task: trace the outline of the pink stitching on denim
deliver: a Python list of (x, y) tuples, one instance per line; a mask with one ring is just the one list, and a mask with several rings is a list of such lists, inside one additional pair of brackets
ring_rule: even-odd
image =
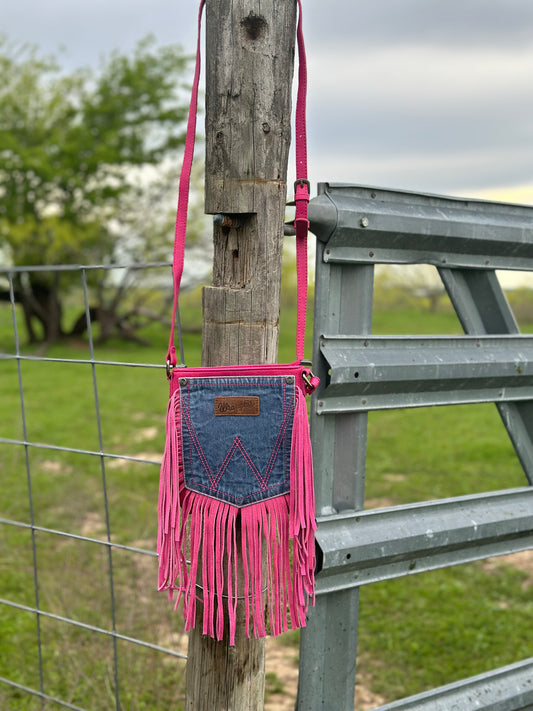
[[(269, 497), (261, 496), (270, 489), (275, 489), (286, 483), (282, 482), (268, 487), (263, 491), (255, 491), (244, 496), (238, 497), (226, 492), (217, 492), (218, 496), (211, 494), (211, 498), (218, 500), (225, 500), (218, 497), (225, 497), (233, 499), (235, 501), (241, 501), (247, 498), (261, 494), (259, 501), (263, 501), (267, 498), (272, 498), (280, 496), (289, 496), (289, 490), (274, 494)], [(205, 485), (195, 482), (193, 485), (199, 489), (206, 489), (207, 491), (211, 491), (211, 489)], [(196, 490), (189, 488), (186, 483), (184, 487), (193, 492)], [(251, 504), (256, 502), (252, 500)], [(206, 492), (204, 495), (209, 496)]]
[[(224, 376), (218, 376), (215, 378), (208, 378), (199, 376), (197, 377), (191, 376), (189, 380), (200, 380), (201, 382), (187, 382), (187, 388), (198, 387), (202, 386), (205, 387), (215, 387), (224, 388), (236, 386), (249, 387), (252, 385), (278, 386), (279, 382), (274, 382), (274, 379), (278, 380), (283, 378), (283, 376), (272, 376), (267, 380), (262, 380), (255, 377), (253, 383), (243, 382), (241, 378), (224, 378), (228, 381), (235, 380), (238, 382), (226, 382), (222, 383), (216, 382), (207, 382), (210, 380), (217, 380)], [(243, 376), (246, 377), (252, 377), (254, 376)]]
[[(183, 414), (184, 414), (189, 435), (207, 475), (210, 483), (209, 490), (218, 491), (218, 485), (237, 447), (241, 452), (245, 460), (259, 484), (263, 493), (267, 487), (268, 477), (264, 478), (250, 456), (242, 442), (238, 436), (236, 436), (224, 459), (224, 460), (215, 477), (213, 476), (206, 457), (196, 432), (192, 423), (189, 410), (183, 407)], [(279, 432), (274, 446), (277, 450), (276, 456), (279, 452), (280, 444), (280, 436), (282, 428), (286, 433), (287, 425), (287, 419), (285, 419)], [(270, 474), (274, 464), (275, 457), (271, 454), (269, 465), (264, 472)], [(192, 454), (190, 454), (190, 471), (192, 471)], [(195, 486), (204, 486), (196, 482), (195, 482)], [(190, 477), (194, 483), (194, 477)], [(286, 482), (286, 474), (284, 480)]]
[[(187, 388), (187, 407), (186, 411), (189, 415), (190, 420), (190, 410), (191, 402), (190, 404), (191, 394), (189, 388)], [(193, 447), (189, 446), (189, 470), (193, 472), (193, 465), (192, 448)], [(208, 472), (208, 478), (211, 482), (211, 479)], [(192, 429), (192, 421), (190, 421), (190, 426)], [(190, 435), (190, 428), (189, 433)]]
[[(263, 478), (239, 437), (237, 436), (228, 451), (215, 479), (210, 479), (210, 487), (195, 481), (194, 476), (189, 477), (192, 482), (196, 487), (210, 490), (219, 493), (218, 486), (219, 482), (226, 470), (230, 460), (237, 448), (241, 451), (245, 460), (259, 484), (261, 488), (261, 493), (264, 493), (270, 489), (282, 486), (287, 481), (286, 470), (286, 460), (284, 464), (285, 475), (283, 481), (268, 487), (268, 479)], [(241, 500), (256, 495), (257, 491), (254, 491), (244, 496), (238, 497), (223, 491), (222, 495), (227, 496), (235, 500)]]
[[(265, 470), (265, 475), (268, 474), (265, 479), (267, 482), (274, 465), (275, 460), (279, 452), (279, 449), (281, 445), (281, 439), (285, 437), (290, 416), (294, 415), (295, 405), (295, 397), (291, 398), (291, 408), (286, 411), (285, 404), (285, 391), (284, 393), (284, 408), (285, 414), (278, 433), (275, 444), (273, 449), (266, 469)], [(274, 452), (276, 449), (276, 454), (274, 457)]]
[[(190, 476), (190, 480), (197, 488), (208, 489), (228, 497), (236, 501), (246, 499), (259, 493), (263, 494), (270, 489), (282, 486), (287, 480), (287, 471), (286, 434), (290, 416), (294, 414), (296, 397), (295, 387), (287, 409), (287, 402), (285, 380), (283, 380), (283, 404), (284, 416), (263, 477), (238, 436), (233, 441), (215, 478), (212, 473), (190, 416), (190, 392), (192, 387), (207, 386), (211, 387), (226, 388), (230, 383), (208, 382), (201, 376), (197, 377), (203, 381), (196, 383), (187, 382), (187, 393), (188, 407), (183, 409), (186, 419), (187, 428), (191, 439), (210, 482), (209, 487), (195, 481), (194, 476)], [(260, 486), (260, 492), (255, 491), (242, 497), (238, 497), (226, 492), (219, 492), (218, 485), (237, 447), (240, 451)], [(284, 480), (268, 487), (268, 481), (283, 442), (284, 446)], [(284, 376), (268, 376), (267, 380), (252, 376), (246, 376), (255, 380), (254, 385), (260, 384), (276, 387), (280, 384), (274, 380)], [(250, 387), (250, 383), (240, 382), (240, 378), (234, 378), (230, 377), (225, 380), (238, 380), (232, 386)], [(193, 472), (192, 461), (192, 451), (190, 448), (189, 453), (190, 460), (189, 471)]]
[(237, 446), (235, 438), (231, 446), (228, 450), (224, 459), (220, 467), (214, 480), (214, 483), (217, 484), (220, 479), (221, 474), (220, 472), (226, 470), (229, 463)]
[(238, 436), (236, 436), (223, 461), (221, 466), (218, 471), (213, 483), (215, 488), (218, 490), (218, 484), (220, 480), (225, 472), (235, 452), (238, 447)]
[[(212, 485), (215, 481), (215, 480), (209, 466), (208, 462), (193, 425), (190, 415), (190, 401), (187, 408), (183, 408), (183, 414), (184, 414), (189, 435), (207, 474), (207, 475)], [(192, 453), (190, 453), (190, 469), (192, 472)]]
[(263, 491), (266, 486), (266, 482), (258, 469), (244, 446), (241, 441), (239, 437), (235, 437), (239, 444), (237, 445), (249, 467), (252, 471), (258, 482)]

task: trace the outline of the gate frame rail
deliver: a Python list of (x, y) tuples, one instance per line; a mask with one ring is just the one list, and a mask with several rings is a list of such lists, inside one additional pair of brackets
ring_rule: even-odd
[[(363, 510), (368, 410), (476, 402), (495, 402), (529, 483), (533, 484), (533, 337), (521, 335), (494, 269), (533, 270), (533, 207), (456, 198), (355, 185), (322, 183), (309, 206), (311, 229), (317, 236), (313, 365), (322, 382), (311, 402), (311, 430), (314, 458), (318, 560), (316, 606), (310, 611), (308, 625), (301, 633), (297, 711), (353, 711), (354, 703), (359, 587), (364, 584), (533, 548), (533, 486), (375, 510)], [(435, 265), (466, 334), (462, 337), (371, 337), (371, 327), (375, 263)], [(531, 659), (379, 707), (379, 711), (435, 710), (533, 711), (533, 663)]]

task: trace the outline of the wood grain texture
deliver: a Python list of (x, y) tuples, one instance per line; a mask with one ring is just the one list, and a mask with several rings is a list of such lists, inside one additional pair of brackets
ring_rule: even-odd
[[(206, 45), (206, 212), (239, 217), (225, 222), (236, 226), (214, 225), (213, 285), (204, 289), (203, 298), (204, 317), (202, 361), (204, 365), (220, 365), (275, 362), (277, 357), (282, 242), (285, 210), (287, 163), (290, 143), (291, 97), (295, 42), (296, 0), (207, 0)], [(244, 605), (239, 602), (236, 644), (231, 648), (225, 640), (218, 642), (202, 635), (202, 609), (199, 605), (196, 628), (189, 635), (186, 711), (261, 711), (264, 707), (264, 640), (247, 639), (244, 627)]]
[(258, 203), (264, 202), (264, 185), (284, 187), (291, 131), (291, 91), (294, 57), (295, 35), (295, 0), (212, 0), (207, 2), (206, 113), (206, 212), (211, 213), (252, 213), (260, 211)]

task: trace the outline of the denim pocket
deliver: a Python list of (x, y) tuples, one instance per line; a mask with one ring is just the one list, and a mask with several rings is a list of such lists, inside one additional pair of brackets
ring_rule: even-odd
[(179, 379), (184, 482), (187, 489), (241, 507), (288, 493), (290, 488), (290, 456), (296, 394), (294, 376), (254, 377), (184, 377)]

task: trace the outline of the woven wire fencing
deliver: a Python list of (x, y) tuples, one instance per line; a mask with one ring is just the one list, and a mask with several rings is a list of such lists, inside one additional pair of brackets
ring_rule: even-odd
[[(157, 587), (156, 537), (159, 466), (164, 444), (164, 417), (167, 395), (164, 361), (166, 328), (154, 329), (152, 346), (117, 341), (99, 345), (100, 324), (94, 323), (94, 285), (109, 267), (43, 267), (1, 268), (0, 340), (0, 709), (73, 709), (80, 711), (180, 708), (183, 697), (186, 644), (179, 617)], [(29, 347), (17, 285), (38, 272), (69, 281), (67, 306), (74, 314), (85, 313), (83, 336), (62, 340), (41, 354), (35, 347)], [(168, 282), (168, 265), (144, 265), (143, 288), (158, 291), (155, 285)]]

